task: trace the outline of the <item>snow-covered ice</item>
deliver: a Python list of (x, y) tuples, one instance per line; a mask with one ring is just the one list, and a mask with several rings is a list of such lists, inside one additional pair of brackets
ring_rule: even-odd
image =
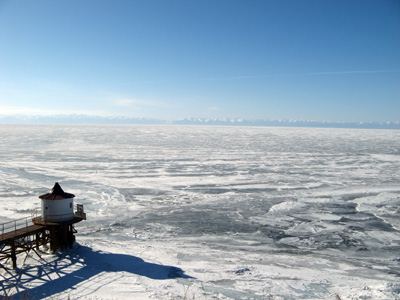
[(46, 192), (58, 181), (65, 191), (76, 194), (75, 202), (84, 204), (88, 220), (77, 224), (77, 243), (69, 251), (54, 254), (42, 252), (40, 258), (35, 255), (18, 257), (19, 270), (7, 272), (1, 269), (2, 295), (23, 296), (25, 292), (35, 299), (339, 299), (400, 299), (400, 131), (334, 129), (245, 127), (148, 126), (113, 125), (90, 126), (0, 125), (0, 222), (26, 217), (40, 202), (38, 196)]

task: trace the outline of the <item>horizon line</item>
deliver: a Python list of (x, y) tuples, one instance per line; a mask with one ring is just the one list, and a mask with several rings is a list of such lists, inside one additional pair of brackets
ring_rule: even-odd
[(255, 118), (251, 119), (243, 118), (217, 117), (218, 118), (200, 117), (186, 117), (169, 120), (150, 117), (114, 116), (89, 115), (83, 114), (60, 114), (48, 115), (0, 114), (0, 124), (39, 124), (41, 121), (44, 124), (85, 124), (85, 120), (89, 124), (129, 124), (180, 125), (190, 124), (199, 125), (218, 125), (247, 126), (252, 125), (256, 126), (297, 125), (302, 125), (312, 127), (342, 127), (346, 126), (360, 128), (365, 128), (374, 127), (400, 129), (400, 121), (333, 121), (329, 120), (282, 118)]

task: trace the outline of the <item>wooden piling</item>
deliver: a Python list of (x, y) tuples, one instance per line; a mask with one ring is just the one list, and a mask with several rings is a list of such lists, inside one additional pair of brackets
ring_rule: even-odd
[(11, 247), (11, 256), (13, 269), (16, 269), (17, 267), (16, 249), (15, 244), (15, 239), (12, 239), (10, 243)]
[(37, 233), (36, 232), (35, 237), (36, 250), (39, 250), (40, 242), (40, 235), (41, 234)]

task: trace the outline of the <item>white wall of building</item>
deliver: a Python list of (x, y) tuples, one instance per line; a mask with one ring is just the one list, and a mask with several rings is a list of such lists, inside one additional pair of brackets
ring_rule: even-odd
[(42, 203), (42, 216), (44, 221), (51, 222), (59, 222), (68, 221), (73, 219), (73, 198), (67, 198), (69, 199), (55, 200), (51, 200), (41, 199)]

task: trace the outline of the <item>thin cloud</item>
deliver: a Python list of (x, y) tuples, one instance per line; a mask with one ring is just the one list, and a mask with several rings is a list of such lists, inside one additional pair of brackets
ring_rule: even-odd
[(281, 77), (300, 76), (308, 76), (329, 75), (339, 75), (360, 74), (366, 74), (387, 73), (395, 73), (400, 72), (400, 70), (355, 70), (351, 71), (330, 71), (318, 72), (300, 73), (296, 73), (278, 74), (267, 77)]
[[(268, 78), (285, 77), (308, 76), (339, 75), (362, 74), (392, 73), (396, 73), (400, 72), (400, 70), (351, 70), (349, 71), (323, 71), (319, 72), (297, 73), (284, 73), (280, 74), (260, 75), (244, 75), (221, 77), (197, 78), (188, 78), (181, 80), (156, 80), (140, 81), (132, 83), (129, 83), (129, 85), (133, 84), (143, 84), (162, 83), (184, 81), (200, 82), (201, 81), (223, 81), (236, 80), (259, 79)], [(113, 101), (116, 106), (127, 107), (135, 105), (162, 106), (162, 102), (150, 100), (138, 99), (118, 99)], [(127, 83), (120, 85), (128, 85)]]
[(165, 107), (166, 105), (164, 102), (152, 100), (141, 99), (122, 98), (118, 99), (115, 99), (111, 101), (114, 106), (126, 108), (131, 108), (150, 107)]
[(89, 110), (91, 111), (79, 110), (56, 110), (46, 109), (31, 107), (12, 107), (4, 106), (0, 108), (0, 115), (21, 115), (34, 116), (38, 115), (42, 116), (63, 115), (68, 115), (72, 114), (77, 115), (98, 115), (102, 116), (106, 113), (102, 111), (97, 111)]
[(338, 75), (361, 74), (365, 74), (388, 73), (396, 73), (400, 72), (400, 70), (355, 70), (351, 71), (327, 71), (319, 72), (297, 73), (287, 73), (283, 74), (263, 75), (259, 76), (253, 75), (255, 76), (249, 75), (243, 76), (221, 77), (216, 77), (197, 79), (192, 80), (199, 81), (216, 81), (231, 80), (254, 79), (277, 77), (303, 76), (307, 76), (330, 75)]
[(221, 77), (207, 78), (195, 79), (193, 80), (202, 81), (211, 81), (228, 80), (238, 80), (245, 79), (258, 78), (262, 78), (266, 76), (233, 76), (231, 77)]
[(130, 107), (136, 104), (137, 104), (137, 102), (136, 100), (128, 99), (118, 99), (113, 101), (113, 104), (120, 107)]
[(330, 72), (323, 72), (305, 73), (308, 75), (337, 75), (356, 74), (365, 74), (384, 73), (391, 73), (400, 72), (400, 70), (358, 70), (356, 71), (348, 71)]

